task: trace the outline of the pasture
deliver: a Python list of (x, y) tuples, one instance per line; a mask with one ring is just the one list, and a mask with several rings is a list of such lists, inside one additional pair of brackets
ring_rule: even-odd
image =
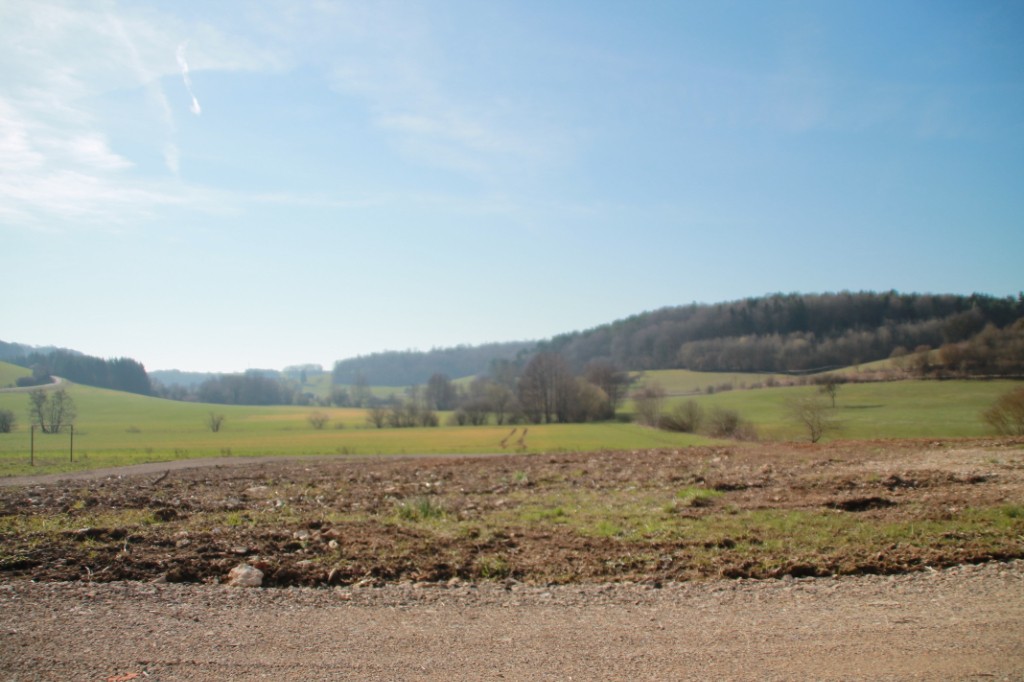
[[(24, 393), (0, 393), (0, 408), (15, 411), (19, 422), (14, 433), (0, 434), (0, 475), (52, 472), (201, 457), (280, 455), (352, 455), (525, 452), (671, 447), (708, 442), (699, 436), (660, 432), (625, 423), (530, 425), (524, 439), (524, 427), (501, 426), (376, 429), (366, 422), (366, 410), (354, 408), (224, 406), (172, 401), (71, 384), (68, 389), (77, 407), (74, 436), (74, 463), (69, 461), (69, 434), (35, 434), (35, 467), (29, 465), (28, 396)], [(207, 422), (211, 412), (226, 417), (220, 432), (212, 432)], [(311, 426), (309, 416), (320, 411), (330, 418), (321, 430)], [(448, 415), (441, 412), (442, 424)]]
[[(990, 427), (981, 420), (980, 413), (987, 408), (1002, 394), (1022, 382), (1007, 380), (966, 380), (934, 381), (907, 380), (839, 385), (835, 408), (826, 410), (842, 427), (831, 439), (924, 438), (955, 438), (980, 437), (991, 434)], [(830, 405), (830, 398), (820, 394), (817, 386), (796, 386), (756, 390), (720, 392), (694, 398), (707, 411), (716, 408), (732, 409), (755, 425), (762, 440), (799, 440), (805, 437), (802, 428), (790, 417), (789, 406), (796, 399), (816, 396)], [(688, 398), (669, 399), (668, 409)]]
[(0, 388), (6, 388), (15, 386), (15, 382), (20, 378), (32, 375), (31, 371), (25, 368), (0, 361)]
[[(478, 454), (506, 452), (553, 452), (619, 450), (688, 446), (707, 443), (709, 439), (695, 435), (670, 433), (621, 422), (540, 425), (377, 429), (368, 424), (364, 409), (285, 406), (231, 406), (178, 402), (71, 384), (67, 387), (77, 406), (74, 437), (74, 462), (70, 462), (70, 434), (35, 434), (35, 466), (29, 466), (30, 439), (27, 395), (22, 392), (0, 392), (0, 408), (14, 411), (18, 422), (14, 432), (0, 435), (0, 476), (72, 470), (201, 457), (283, 455)], [(842, 426), (830, 439), (921, 438), (946, 439), (987, 436), (990, 432), (978, 415), (1001, 394), (1019, 383), (1011, 381), (905, 381), (840, 385), (832, 416)], [(818, 395), (816, 386), (779, 387), (738, 390), (739, 386), (763, 383), (766, 376), (673, 371), (647, 372), (641, 380), (656, 380), (669, 390), (665, 409), (693, 399), (707, 412), (717, 408), (733, 409), (755, 426), (762, 441), (804, 440), (803, 430), (789, 415), (788, 406), (796, 398)], [(223, 415), (226, 422), (220, 432), (212, 432), (207, 422), (211, 413)], [(319, 411), (329, 418), (322, 429), (314, 428), (308, 417)], [(703, 387), (732, 384), (737, 390), (717, 390), (709, 395)], [(632, 408), (628, 400), (619, 413), (628, 413)], [(449, 415), (439, 414), (442, 425)]]

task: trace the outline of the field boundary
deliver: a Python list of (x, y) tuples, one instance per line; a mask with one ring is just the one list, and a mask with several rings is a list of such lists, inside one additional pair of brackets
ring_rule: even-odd
[(368, 462), (384, 460), (395, 461), (414, 459), (436, 459), (493, 458), (511, 456), (509, 452), (493, 453), (451, 453), (443, 454), (433, 453), (411, 454), (351, 455), (331, 454), (249, 456), (230, 456), (160, 461), (98, 469), (4, 477), (0, 477), (0, 488), (37, 485), (45, 485), (67, 481), (95, 480), (110, 477), (157, 475), (167, 472), (201, 468), (240, 466), (248, 464), (313, 461), (355, 460)]

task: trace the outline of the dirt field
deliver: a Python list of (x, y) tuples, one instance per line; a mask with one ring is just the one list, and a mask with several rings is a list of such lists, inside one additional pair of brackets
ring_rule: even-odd
[(264, 587), (492, 579), (544, 583), (689, 580), (722, 577), (772, 577), (896, 572), (1024, 556), (1024, 449), (1020, 440), (996, 441), (839, 443), (827, 446), (764, 445), (658, 451), (587, 453), (476, 458), (377, 460), (341, 459), (252, 463), (0, 489), (0, 578), (47, 580), (220, 582), (241, 562), (262, 570)]
[[(0, 487), (0, 680), (259, 679), (957, 679), (1024, 679), (1024, 497), (1024, 439), (991, 441), (838, 443), (826, 446), (775, 445), (474, 458), (336, 459), (242, 462), (187, 469), (162, 467)], [(262, 590), (225, 587), (231, 569), (244, 563), (262, 571)]]

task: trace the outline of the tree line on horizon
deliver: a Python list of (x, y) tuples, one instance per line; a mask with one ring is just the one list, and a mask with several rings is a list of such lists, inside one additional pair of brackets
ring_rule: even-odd
[[(891, 291), (823, 294), (779, 294), (710, 305), (691, 304), (647, 312), (585, 331), (565, 334), (539, 344), (537, 349), (558, 352), (576, 369), (598, 358), (632, 370), (687, 369), (698, 371), (783, 373), (821, 371), (860, 364), (907, 353), (967, 342), (988, 328), (990, 336), (1024, 318), (1024, 293), (1014, 297), (904, 294)], [(1024, 371), (1024, 358), (997, 367), (991, 362), (985, 369), (1017, 373)]]
[(105, 360), (62, 349), (25, 353), (28, 347), (0, 342), (3, 359), (33, 369), (33, 382), (42, 383), (54, 374), (78, 383), (173, 399), (228, 404), (311, 404), (321, 401), (337, 405), (370, 406), (376, 403), (368, 386), (422, 386), (438, 378), (489, 377), (510, 390), (522, 381), (528, 364), (538, 355), (559, 356), (569, 376), (582, 377), (592, 365), (635, 371), (663, 369), (733, 372), (807, 373), (914, 354), (916, 374), (1024, 376), (1024, 296), (901, 294), (893, 291), (812, 294), (775, 294), (716, 304), (693, 304), (655, 310), (582, 331), (568, 333), (540, 342), (508, 342), (421, 351), (389, 351), (338, 361), (331, 372), (334, 391), (326, 402), (302, 388), (307, 374), (324, 372), (318, 365), (298, 366), (281, 371), (253, 370), (240, 374), (205, 375), (188, 386), (153, 381), (139, 362), (125, 358)]

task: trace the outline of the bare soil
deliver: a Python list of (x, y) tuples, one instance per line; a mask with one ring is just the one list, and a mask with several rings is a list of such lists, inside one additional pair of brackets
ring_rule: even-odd
[[(875, 680), (1024, 679), (1024, 440), (743, 445), (664, 451), (614, 452), (491, 457), (234, 461), (184, 469), (161, 466), (51, 481), (23, 480), (0, 491), (0, 680), (372, 679), (580, 679)], [(852, 542), (821, 540), (794, 526), (774, 528), (762, 518), (789, 519), (838, 521), (836, 535), (855, 535)], [(263, 570), (265, 590), (226, 587), (226, 575), (241, 562)], [(978, 526), (969, 520), (990, 510), (1002, 510)], [(606, 529), (590, 517), (611, 518), (619, 527)], [(899, 542), (886, 535), (901, 528)]]
[[(836, 443), (825, 446), (790, 444), (695, 448), (681, 450), (451, 458), (276, 460), (0, 488), (0, 579), (119, 581), (134, 580), (210, 583), (224, 580), (231, 568), (244, 561), (264, 571), (264, 586), (315, 586), (375, 582), (507, 579), (540, 583), (679, 580), (886, 573), (1024, 557), (1024, 542), (1011, 531), (1001, 536), (987, 528), (963, 532), (954, 521), (963, 511), (1024, 502), (1024, 449), (1021, 438), (995, 441), (914, 442), (898, 441)], [(942, 536), (887, 544), (882, 540), (780, 547), (768, 530), (733, 529), (733, 534), (702, 536), (684, 522), (721, 521), (763, 511), (834, 515), (880, 531), (901, 524), (946, 524)], [(673, 531), (630, 532), (577, 523), (574, 515), (666, 519)], [(722, 494), (665, 512), (681, 489), (711, 490)], [(639, 498), (657, 506), (638, 511), (622, 508)]]

